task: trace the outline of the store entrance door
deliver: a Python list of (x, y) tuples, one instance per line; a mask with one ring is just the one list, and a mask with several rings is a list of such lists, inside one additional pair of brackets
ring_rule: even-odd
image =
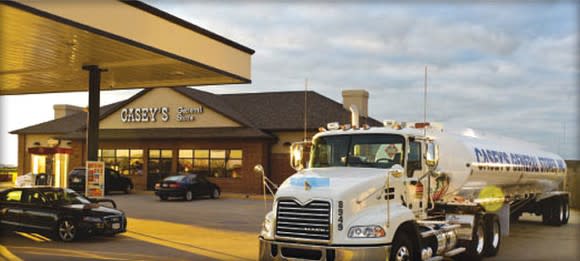
[(149, 149), (148, 154), (148, 163), (147, 186), (147, 190), (153, 190), (156, 183), (160, 181), (166, 177), (171, 175), (172, 167), (173, 155), (173, 151), (170, 149)]

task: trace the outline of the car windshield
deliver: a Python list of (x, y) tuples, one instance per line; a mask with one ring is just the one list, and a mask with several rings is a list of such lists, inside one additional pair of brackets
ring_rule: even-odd
[(169, 181), (178, 182), (182, 181), (185, 176), (181, 175), (177, 175), (179, 176), (171, 176), (164, 179), (164, 181)]
[(54, 202), (60, 205), (81, 204), (88, 204), (92, 203), (89, 200), (82, 196), (78, 194), (74, 191), (69, 189), (65, 189), (63, 190), (45, 191), (44, 194), (46, 197), (50, 202)]
[(344, 166), (375, 168), (389, 168), (396, 164), (403, 165), (404, 156), (405, 147), (404, 149), (405, 140), (403, 136), (391, 134), (366, 134), (362, 135), (347, 135), (325, 136), (320, 137), (314, 140), (310, 157), (310, 168), (318, 168)]

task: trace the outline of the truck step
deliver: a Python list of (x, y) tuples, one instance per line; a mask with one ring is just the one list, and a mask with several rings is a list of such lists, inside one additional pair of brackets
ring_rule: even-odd
[(445, 257), (451, 257), (464, 252), (466, 251), (466, 248), (464, 247), (460, 247), (449, 251), (444, 254)]

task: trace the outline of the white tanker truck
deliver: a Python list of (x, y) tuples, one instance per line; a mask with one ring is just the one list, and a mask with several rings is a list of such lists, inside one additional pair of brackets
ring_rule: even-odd
[[(469, 129), (460, 133), (453, 133), (429, 123), (408, 124), (386, 121), (384, 127), (358, 127), (357, 116), (353, 114), (353, 125), (340, 126), (335, 122), (316, 134), (311, 142), (294, 143), (291, 147), (291, 164), (298, 172), (283, 182), (275, 194), (273, 208), (266, 216), (260, 234), (259, 260), (441, 260), (449, 258), (471, 260), (478, 260), (486, 256), (495, 256), (500, 248), (501, 236), (509, 234), (509, 223), (525, 212), (541, 215), (545, 224), (559, 226), (567, 223), (569, 216), (568, 194), (560, 190), (566, 171), (565, 162), (558, 155), (544, 151), (533, 145), (505, 138), (480, 135)], [(303, 159), (309, 148), (308, 166), (303, 169)]]

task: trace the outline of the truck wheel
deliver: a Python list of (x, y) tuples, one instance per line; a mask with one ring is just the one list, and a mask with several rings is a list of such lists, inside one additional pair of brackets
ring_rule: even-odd
[(542, 206), (542, 220), (544, 224), (554, 226), (560, 226), (562, 225), (566, 215), (564, 212), (564, 209), (562, 197), (558, 196), (555, 196), (544, 200)]
[(496, 256), (499, 250), (501, 243), (501, 228), (498, 216), (494, 214), (488, 214), (484, 216), (485, 230), (485, 234), (484, 255), (488, 257)]
[(130, 194), (130, 193), (132, 189), (132, 188), (131, 184), (127, 184), (124, 190), (125, 195), (126, 194)]
[(466, 251), (457, 256), (459, 260), (463, 260), (478, 261), (482, 259), (485, 247), (486, 241), (486, 236), (484, 223), (481, 216), (477, 215), (476, 214), (474, 222), (474, 226), (472, 232), (471, 241), (464, 241), (463, 245), (466, 249)]
[(561, 222), (563, 225), (568, 224), (569, 219), (570, 215), (570, 214), (569, 198), (566, 196), (563, 197), (562, 198), (562, 204), (564, 213), (562, 222)]
[(396, 237), (388, 260), (405, 261), (409, 261), (416, 260), (415, 255), (415, 249), (413, 244), (409, 236), (405, 233), (399, 233)]

